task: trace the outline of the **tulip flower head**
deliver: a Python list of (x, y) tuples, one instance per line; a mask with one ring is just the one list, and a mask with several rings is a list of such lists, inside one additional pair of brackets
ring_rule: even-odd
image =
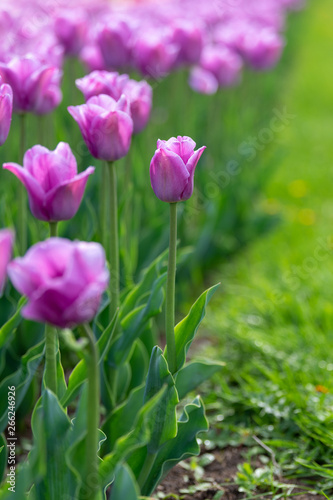
[(140, 133), (146, 126), (150, 116), (152, 105), (152, 87), (144, 80), (139, 82), (131, 79), (125, 74), (120, 75), (116, 72), (98, 71), (94, 71), (80, 79), (76, 79), (76, 85), (83, 94), (86, 100), (94, 96), (102, 94), (108, 95), (118, 101), (122, 94), (126, 96), (130, 105), (130, 112), (133, 122), (133, 133)]
[(7, 270), (8, 265), (11, 259), (12, 253), (12, 249), (14, 241), (14, 233), (11, 230), (5, 229), (0, 230), (0, 298), (3, 293), (6, 280)]
[(196, 143), (189, 137), (185, 137), (178, 136), (177, 138), (173, 137), (167, 141), (162, 140), (158, 140), (157, 145), (157, 149), (152, 159), (150, 166), (150, 175), (152, 188), (156, 196), (162, 201), (173, 203), (187, 200), (192, 196), (194, 184), (194, 177), (195, 169), (202, 154), (206, 147), (204, 146), (195, 151)]
[(71, 219), (77, 212), (81, 203), (88, 178), (94, 171), (94, 167), (90, 167), (80, 174), (77, 173), (77, 164), (74, 156), (68, 144), (64, 143), (60, 143), (54, 151), (50, 151), (46, 148), (38, 145), (33, 147), (24, 154), (23, 167), (14, 163), (6, 163), (2, 167), (11, 171), (24, 185), (28, 193), (30, 208), (32, 213), (37, 219), (49, 222), (57, 222)]
[(58, 106), (62, 98), (62, 94), (60, 88), (60, 84), (62, 73), (57, 67), (47, 66), (35, 58), (29, 55), (22, 57), (15, 57), (6, 63), (0, 62), (0, 75), (5, 83), (9, 84), (12, 88), (13, 94), (13, 108), (14, 112), (19, 113), (31, 112), (40, 115), (48, 113)]
[(117, 72), (99, 71), (96, 70), (87, 75), (82, 78), (76, 80), (75, 83), (77, 87), (83, 94), (86, 101), (95, 96), (102, 94), (108, 95), (117, 101), (121, 96), (122, 90), (129, 79), (128, 74), (121, 75)]
[(215, 94), (218, 89), (218, 82), (216, 78), (213, 73), (204, 69), (199, 66), (195, 66), (191, 71), (189, 79), (189, 84), (191, 88), (195, 91), (199, 93), (210, 95)]
[(87, 103), (79, 106), (69, 106), (68, 111), (77, 122), (80, 128), (83, 137), (92, 156), (99, 159), (109, 161), (115, 161), (127, 155), (130, 147), (133, 128), (133, 121), (130, 115), (130, 105), (128, 100), (123, 94), (118, 101), (107, 95), (103, 94), (89, 98)]
[(80, 9), (76, 8), (77, 9), (67, 9), (60, 12), (56, 15), (54, 23), (54, 32), (59, 42), (62, 46), (66, 55), (75, 56), (79, 54), (85, 43), (88, 29), (88, 20), (85, 14)]
[(130, 63), (131, 35), (131, 30), (127, 23), (120, 19), (111, 19), (108, 23), (102, 26), (97, 36), (97, 43), (101, 53), (106, 68), (111, 69), (116, 69), (125, 67)]
[(98, 243), (74, 242), (60, 238), (51, 238), (43, 242), (39, 243), (30, 248), (24, 257), (15, 259), (8, 267), (8, 274), (15, 288), (22, 294), (27, 296), (29, 302), (22, 310), (22, 314), (25, 318), (39, 322), (45, 322), (60, 328), (72, 328), (82, 323), (91, 321), (97, 313), (100, 305), (102, 295), (107, 287), (109, 279), (109, 273), (106, 267), (105, 253), (103, 247)]
[(6, 84), (2, 84), (0, 76), (0, 146), (3, 145), (7, 138), (9, 133), (12, 118), (13, 98), (13, 93), (10, 85)]

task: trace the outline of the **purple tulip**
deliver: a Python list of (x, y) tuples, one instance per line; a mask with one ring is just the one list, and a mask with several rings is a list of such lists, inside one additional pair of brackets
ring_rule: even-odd
[(177, 59), (177, 64), (196, 64), (199, 62), (204, 43), (203, 31), (193, 22), (186, 21), (183, 19), (174, 23), (172, 27), (173, 31), (172, 37), (172, 41), (179, 47), (179, 51)]
[(215, 76), (211, 72), (204, 69), (198, 66), (193, 68), (190, 74), (189, 80), (189, 84), (194, 91), (204, 94), (211, 95), (216, 93), (218, 89), (218, 82)]
[(96, 43), (87, 43), (80, 53), (80, 59), (90, 72), (98, 70), (103, 70), (105, 65), (104, 66), (104, 61), (100, 50)]
[(150, 166), (150, 175), (152, 188), (155, 194), (160, 200), (171, 203), (188, 200), (192, 195), (194, 184), (194, 175), (197, 164), (206, 146), (194, 151), (196, 144), (191, 138), (178, 136), (177, 138), (173, 137), (167, 141), (158, 140), (157, 145), (157, 149), (152, 159)]
[(9, 170), (23, 183), (27, 190), (31, 212), (37, 219), (50, 222), (62, 221), (71, 219), (77, 212), (81, 203), (88, 178), (94, 171), (94, 167), (87, 168), (84, 172), (77, 174), (77, 164), (74, 156), (68, 144), (64, 143), (60, 143), (54, 151), (50, 151), (46, 148), (38, 145), (27, 151), (24, 156), (23, 167), (14, 163), (6, 163), (2, 167)]
[(7, 270), (8, 265), (11, 259), (14, 239), (14, 233), (11, 230), (5, 229), (0, 230), (0, 298), (3, 293), (6, 280)]
[(228, 48), (222, 45), (209, 45), (204, 48), (202, 54), (200, 64), (203, 69), (212, 73), (216, 78), (220, 86), (225, 87), (237, 84), (240, 80), (242, 67), (242, 60), (240, 56)]
[(152, 107), (152, 88), (145, 80), (138, 82), (134, 80), (130, 80), (124, 85), (123, 92), (128, 98), (130, 102), (130, 110), (133, 122), (134, 129), (134, 133), (136, 134), (142, 131), (146, 126), (149, 120)]
[(109, 69), (116, 69), (126, 67), (130, 61), (130, 51), (131, 31), (128, 25), (125, 21), (117, 19), (111, 20), (101, 28), (97, 35), (97, 43), (104, 61), (105, 67)]
[(94, 96), (105, 94), (117, 100), (124, 94), (128, 98), (130, 105), (130, 112), (133, 122), (133, 129), (134, 133), (140, 133), (145, 127), (149, 119), (152, 106), (152, 87), (145, 81), (138, 82), (130, 79), (126, 74), (120, 75), (116, 72), (99, 71), (95, 71), (76, 81), (76, 85), (83, 94), (86, 100)]
[(13, 99), (13, 95), (12, 88), (7, 84), (1, 84), (1, 76), (0, 78), (0, 146), (4, 144), (8, 136), (10, 128), (12, 117)]
[(97, 313), (103, 293), (107, 287), (109, 279), (109, 275), (106, 265), (104, 249), (98, 243), (74, 242), (60, 238), (50, 238), (44, 242), (34, 245), (23, 258), (16, 258), (8, 267), (8, 274), (13, 284), (17, 290), (28, 298), (28, 303), (22, 310), (22, 314), (25, 318), (39, 322), (48, 323), (60, 328), (72, 328), (79, 324), (91, 321)]
[(83, 94), (86, 101), (95, 96), (102, 94), (108, 95), (117, 101), (123, 92), (123, 88), (129, 79), (128, 75), (120, 75), (116, 72), (100, 71), (93, 71), (93, 72), (75, 81), (77, 87)]
[(87, 18), (83, 13), (83, 12), (76, 8), (77, 9), (71, 9), (64, 10), (56, 16), (54, 24), (54, 31), (58, 40), (64, 49), (65, 54), (71, 56), (76, 56), (79, 54), (85, 43), (87, 32), (88, 31)]
[(179, 50), (177, 45), (171, 41), (168, 35), (154, 31), (150, 31), (141, 34), (133, 45), (133, 56), (135, 65), (143, 75), (145, 75), (154, 79), (164, 78), (172, 69), (176, 63)]
[(83, 137), (92, 156), (99, 159), (109, 161), (115, 161), (127, 155), (130, 147), (133, 128), (133, 121), (130, 115), (129, 101), (123, 94), (118, 101), (107, 95), (102, 94), (90, 98), (87, 103), (79, 106), (69, 106), (68, 111), (77, 122), (80, 128)]
[(252, 67), (258, 70), (264, 70), (269, 69), (276, 65), (281, 56), (284, 45), (284, 41), (280, 35), (269, 29), (265, 29), (258, 32), (254, 32), (250, 33), (245, 37), (241, 51), (241, 52), (244, 57)]
[(60, 88), (60, 82), (62, 73), (58, 68), (47, 66), (31, 56), (17, 57), (12, 59), (7, 63), (0, 63), (0, 73), (5, 83), (11, 85), (13, 92), (13, 111), (19, 113), (32, 112), (39, 115), (51, 112), (60, 102), (62, 98), (62, 94)]

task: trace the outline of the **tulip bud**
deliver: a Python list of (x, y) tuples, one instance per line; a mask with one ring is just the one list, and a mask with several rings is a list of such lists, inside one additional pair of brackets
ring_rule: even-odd
[(173, 137), (167, 141), (158, 140), (157, 145), (157, 149), (151, 161), (150, 170), (151, 186), (156, 196), (162, 201), (173, 203), (187, 200), (192, 196), (194, 184), (194, 175), (197, 164), (206, 146), (194, 151), (196, 144), (191, 138), (178, 136), (177, 138)]
[(96, 158), (108, 161), (114, 161), (126, 156), (130, 148), (133, 126), (128, 99), (123, 94), (118, 101), (107, 95), (102, 94), (90, 98), (87, 103), (82, 105), (68, 108), (68, 111), (77, 122), (80, 128), (83, 137), (91, 154)]

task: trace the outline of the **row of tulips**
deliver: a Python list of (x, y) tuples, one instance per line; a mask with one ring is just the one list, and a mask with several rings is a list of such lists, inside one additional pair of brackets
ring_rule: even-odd
[[(16, 0), (14, 6), (5, 2), (0, 12), (1, 40), (0, 59), (4, 71), (7, 66), (9, 73), (16, 64), (15, 57), (20, 58), (30, 52), (48, 72), (44, 79), (52, 82), (56, 88), (59, 75), (56, 69), (61, 68), (65, 57), (79, 57), (89, 70), (136, 70), (146, 77), (157, 80), (182, 67), (192, 67), (189, 82), (196, 91), (206, 93), (215, 93), (219, 87), (234, 85), (239, 82), (244, 62), (257, 70), (268, 69), (277, 64), (284, 46), (284, 39), (281, 33), (284, 27), (286, 10), (301, 6), (302, 0), (239, 0), (235, 1), (217, 0), (212, 5), (186, 0), (161, 4), (154, 2), (141, 2), (137, 5), (121, 6), (105, 1), (94, 2), (90, 0), (71, 4), (71, 8), (59, 0), (50, 0), (45, 8), (44, 3), (38, 0), (27, 2)], [(54, 87), (54, 99), (59, 100), (59, 94)], [(40, 71), (36, 61), (34, 71)]]
[[(192, 65), (190, 81), (194, 89), (207, 93), (215, 92), (218, 86), (231, 85), (238, 81), (244, 60), (259, 69), (268, 68), (277, 61), (283, 46), (281, 32), (286, 8), (299, 2), (268, 0), (264, 13), (253, 4), (249, 9), (246, 2), (220, 1), (213, 8), (197, 2), (195, 16), (187, 1), (162, 5), (150, 3), (123, 8), (87, 1), (73, 9), (66, 8), (59, 0), (50, 2), (46, 9), (38, 2), (17, 2), (18, 10), (6, 5), (0, 15), (1, 33), (5, 33), (0, 56), (0, 138), (6, 157), (3, 167), (17, 177), (17, 200), (20, 208), (13, 218), (20, 257), (12, 258), (15, 232), (5, 229), (0, 232), (0, 294), (4, 293), (6, 322), (0, 328), (0, 432), (5, 433), (8, 420), (7, 387), (15, 387), (17, 410), (30, 405), (33, 442), (28, 458), (19, 465), (13, 487), (6, 473), (6, 460), (0, 460), (0, 477), (6, 477), (0, 491), (1, 498), (40, 500), (91, 499), (134, 500), (151, 494), (161, 480), (177, 462), (199, 452), (197, 435), (208, 428), (204, 408), (199, 396), (190, 402), (189, 396), (199, 385), (222, 367), (222, 363), (203, 360), (187, 360), (187, 354), (216, 286), (202, 294), (182, 321), (175, 326), (176, 265), (182, 257), (182, 248), (177, 252), (177, 207), (193, 195), (195, 169), (206, 147), (197, 148), (191, 137), (176, 136), (166, 141), (159, 140), (150, 164), (150, 180), (155, 196), (170, 207), (169, 251), (156, 256), (130, 287), (120, 286), (122, 270), (119, 241), (119, 226), (128, 223), (127, 212), (146, 205), (147, 189), (137, 191), (135, 200), (127, 197), (125, 211), (118, 206), (118, 175), (120, 160), (128, 155), (134, 137), (146, 129), (152, 110), (152, 82), (183, 66)], [(43, 115), (52, 112), (61, 102), (62, 61), (64, 57), (80, 57), (93, 72), (75, 81), (77, 88), (84, 94), (85, 104), (68, 106), (68, 111), (77, 123), (90, 154), (103, 162), (102, 173), (90, 165), (80, 174), (70, 145), (61, 141), (53, 151), (42, 145), (36, 145), (26, 151), (27, 114)], [(81, 238), (72, 222), (90, 185), (96, 205), (93, 209), (100, 228), (94, 235), (95, 242), (74, 241), (58, 237), (59, 223), (73, 227), (74, 238)], [(20, 143), (20, 163), (8, 163), (7, 140), (13, 112), (18, 115)], [(31, 232), (31, 216), (27, 214), (26, 191), (32, 215), (49, 226), (49, 239), (37, 243)], [(163, 351), (157, 344), (154, 321), (163, 308), (164, 298), (166, 347)], [(139, 82), (116, 71), (134, 68), (152, 80)], [(0, 435), (0, 451), (6, 453), (5, 434)], [(11, 183), (10, 174), (2, 171), (3, 183)], [(97, 173), (101, 178), (100, 190), (92, 181)], [(126, 175), (134, 178), (137, 173), (126, 166)], [(28, 330), (31, 337), (27, 345), (24, 337)], [(128, 224), (126, 236), (131, 240), (132, 234)], [(70, 136), (75, 136), (72, 123)]]
[[(38, 220), (49, 222), (50, 238), (31, 247), (24, 256), (11, 261), (14, 234), (9, 229), (0, 232), (0, 284), (3, 292), (7, 271), (13, 285), (27, 299), (19, 301), (17, 313), (0, 329), (1, 347), (6, 346), (23, 318), (45, 324), (44, 338), (26, 354), (30, 363), (34, 358), (35, 366), (17, 389), (18, 404), (22, 401), (43, 358), (45, 366), (40, 395), (33, 412), (32, 425), (35, 443), (27, 461), (18, 468), (17, 485), (11, 476), (3, 485), (2, 492), (20, 500), (29, 492), (29, 498), (97, 499), (106, 498), (108, 487), (112, 484), (111, 498), (115, 500), (149, 495), (172, 466), (185, 457), (199, 452), (197, 435), (208, 428), (202, 401), (198, 398), (185, 406), (181, 418), (177, 418), (177, 409), (181, 400), (199, 384), (221, 368), (221, 364), (204, 361), (186, 363), (186, 353), (204, 316), (206, 305), (216, 288), (210, 289), (200, 297), (186, 318), (175, 327), (175, 282), (177, 254), (177, 203), (189, 199), (193, 192), (194, 172), (205, 147), (195, 150), (196, 143), (190, 138), (178, 136), (167, 141), (159, 140), (150, 167), (151, 184), (157, 198), (170, 204), (170, 243), (168, 265), (165, 273), (165, 253), (152, 263), (140, 282), (120, 299), (116, 168), (115, 161), (128, 154), (133, 128), (133, 119), (128, 98), (123, 93), (117, 100), (105, 94), (89, 97), (86, 104), (68, 109), (79, 125), (84, 139), (92, 155), (106, 161), (110, 180), (110, 189), (103, 193), (101, 210), (104, 214), (104, 202), (110, 209), (110, 227), (103, 223), (102, 241), (110, 247), (108, 271), (104, 249), (99, 243), (72, 241), (57, 237), (57, 223), (74, 217), (82, 200), (88, 177), (94, 173), (94, 166), (78, 175), (76, 160), (68, 144), (60, 143), (53, 152), (38, 144), (25, 153), (23, 167), (14, 163), (4, 163), (4, 168), (13, 172), (27, 190), (31, 212)], [(166, 282), (166, 347), (164, 351), (151, 343), (151, 319), (158, 314), (164, 300), (163, 289)], [(59, 346), (59, 337), (81, 358), (72, 371), (66, 384)], [(15, 385), (18, 373), (12, 373), (0, 383), (0, 392)], [(117, 83), (121, 76), (107, 73), (104, 83), (102, 75), (98, 75), (100, 83), (108, 84), (108, 78)], [(9, 103), (7, 125), (10, 121), (12, 93), (3, 85)], [(71, 421), (68, 416), (68, 406), (74, 403), (77, 417)], [(48, 461), (43, 473), (37, 472), (45, 457)], [(3, 417), (1, 431), (5, 430), (6, 423)], [(57, 435), (61, 441), (54, 445)], [(65, 456), (63, 467), (58, 466)]]

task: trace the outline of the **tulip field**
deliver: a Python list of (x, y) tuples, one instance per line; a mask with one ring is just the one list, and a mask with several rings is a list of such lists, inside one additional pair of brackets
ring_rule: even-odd
[(333, 7), (330, 0), (211, 0), (135, 0), (2, 0), (0, 7), (0, 327), (0, 500), (142, 500), (333, 499), (333, 261), (332, 257), (333, 103)]

